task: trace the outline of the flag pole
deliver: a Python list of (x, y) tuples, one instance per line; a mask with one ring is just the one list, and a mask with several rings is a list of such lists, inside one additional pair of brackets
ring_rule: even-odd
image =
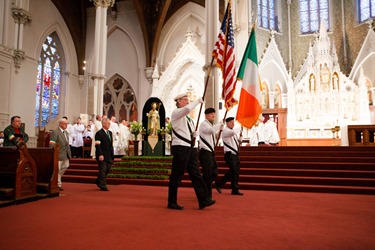
[[(208, 69), (206, 81), (203, 95), (202, 99), (204, 100), (205, 99), (205, 95), (207, 90), (209, 80), (211, 72), (211, 69), (214, 61), (214, 57), (212, 55), (212, 59), (210, 65)], [(203, 103), (201, 103), (199, 112), (196, 125), (196, 129), (195, 129), (197, 132), (198, 128), (199, 122), (203, 106)]]
[[(219, 145), (218, 144), (222, 131), (223, 130), (220, 130), (216, 141), (215, 148)], [(228, 112), (228, 110), (226, 110), (223, 120), (223, 124), (224, 123)]]
[[(206, 81), (203, 95), (202, 99), (204, 100), (205, 99), (205, 95), (207, 90), (208, 82), (210, 76), (211, 70), (214, 60), (214, 58), (216, 57), (212, 56), (211, 65), (210, 63), (210, 68), (208, 69), (208, 73)], [(200, 107), (199, 113), (198, 115), (196, 127), (196, 131), (198, 130), (199, 122), (203, 106), (203, 102)], [(229, 16), (228, 16), (226, 22), (226, 31), (225, 36), (227, 36), (228, 30), (228, 28)], [(229, 0), (227, 6), (227, 10), (229, 6), (230, 8), (230, 0)], [(224, 58), (223, 60), (226, 64), (225, 59), (225, 54), (224, 52), (223, 58)], [(225, 44), (225, 48), (224, 50), (226, 51), (227, 44), (226, 46)], [(228, 15), (229, 15), (229, 9), (228, 11)], [(225, 64), (224, 67), (225, 69)]]

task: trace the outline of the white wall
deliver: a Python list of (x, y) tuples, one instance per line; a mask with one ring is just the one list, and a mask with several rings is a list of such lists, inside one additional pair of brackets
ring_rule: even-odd
[[(3, 40), (8, 49), (0, 52), (0, 70), (2, 97), (0, 112), (0, 116), (1, 121), (6, 120), (5, 126), (10, 125), (10, 117), (14, 115), (20, 115), (22, 120), (26, 125), (26, 131), (31, 137), (35, 135), (34, 121), (35, 117), (35, 100), (37, 68), (41, 47), (47, 35), (56, 31), (61, 41), (65, 56), (65, 71), (70, 73), (70, 77), (66, 81), (64, 101), (63, 105), (66, 111), (63, 115), (67, 115), (71, 117), (76, 113), (80, 114), (80, 93), (77, 79), (77, 62), (75, 50), (72, 39), (62, 17), (51, 1), (47, 0), (40, 0), (36, 1), (30, 1), (29, 10), (32, 17), (32, 21), (24, 26), (22, 50), (26, 51), (25, 52), (26, 59), (21, 62), (21, 66), (16, 75), (11, 56), (13, 52), (9, 50), (10, 44), (14, 44), (14, 37), (10, 36), (14, 33), (14, 21), (8, 22), (3, 30)], [(4, 16), (11, 16), (11, 6), (9, 5), (6, 9), (7, 14)], [(61, 72), (62, 78), (64, 78), (65, 72)]]

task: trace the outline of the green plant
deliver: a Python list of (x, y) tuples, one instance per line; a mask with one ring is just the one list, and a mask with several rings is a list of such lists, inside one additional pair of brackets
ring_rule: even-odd
[(124, 173), (143, 174), (149, 174), (147, 175), (154, 174), (170, 174), (171, 170), (172, 169), (164, 168), (146, 168), (128, 167), (114, 167), (110, 170), (114, 173)]
[(134, 179), (144, 179), (161, 180), (166, 180), (170, 177), (167, 175), (154, 175), (136, 174), (108, 174), (108, 177), (113, 178), (117, 178)]
[(142, 132), (144, 128), (143, 127), (141, 123), (136, 121), (133, 121), (130, 126), (130, 131), (133, 135), (134, 134), (136, 140), (138, 135), (138, 134)]
[(172, 163), (170, 162), (157, 162), (145, 161), (147, 162), (139, 161), (120, 161), (122, 162), (117, 162), (112, 166), (133, 166), (138, 167), (136, 166), (153, 167), (171, 167)]
[(173, 158), (173, 156), (124, 156), (123, 155), (122, 160), (127, 161), (137, 161), (158, 162), (171, 162)]
[(166, 125), (166, 129), (165, 130), (168, 134), (172, 134), (172, 126), (171, 122), (168, 122)]

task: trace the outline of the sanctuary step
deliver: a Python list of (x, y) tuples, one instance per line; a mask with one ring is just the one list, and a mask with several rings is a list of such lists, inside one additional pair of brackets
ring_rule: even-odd
[[(328, 146), (316, 147), (271, 146), (269, 147), (241, 147), (240, 152), (241, 167), (240, 178), (240, 188), (246, 190), (262, 190), (308, 192), (342, 193), (363, 194), (375, 194), (375, 147), (326, 147)], [(63, 177), (63, 182), (93, 183), (97, 175), (97, 164), (95, 160), (91, 159), (79, 159), (75, 158), (71, 160), (69, 168)], [(108, 184), (127, 184), (168, 186), (168, 180), (153, 180), (108, 178)], [(225, 174), (228, 169), (224, 161), (223, 148), (218, 146), (216, 156), (218, 164), (219, 178)], [(181, 186), (187, 187), (191, 187), (191, 183), (187, 174), (185, 173)], [(230, 182), (224, 186), (224, 189), (230, 189)], [(115, 159), (119, 161), (122, 159)]]

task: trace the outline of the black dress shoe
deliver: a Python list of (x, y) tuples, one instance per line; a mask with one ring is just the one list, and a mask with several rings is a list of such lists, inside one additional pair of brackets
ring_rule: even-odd
[(232, 191), (232, 193), (230, 194), (235, 195), (244, 195), (244, 194), (238, 191)]
[(182, 210), (184, 209), (184, 207), (179, 205), (180, 204), (174, 203), (168, 203), (168, 206), (167, 206), (169, 209)]
[(222, 193), (222, 188), (215, 183), (215, 187), (218, 193)]
[(104, 187), (99, 189), (102, 191), (108, 191), (110, 190), (106, 187)]
[(204, 201), (199, 204), (199, 209), (204, 209), (204, 208), (212, 205), (216, 203), (216, 201), (214, 200), (206, 200), (208, 201)]

